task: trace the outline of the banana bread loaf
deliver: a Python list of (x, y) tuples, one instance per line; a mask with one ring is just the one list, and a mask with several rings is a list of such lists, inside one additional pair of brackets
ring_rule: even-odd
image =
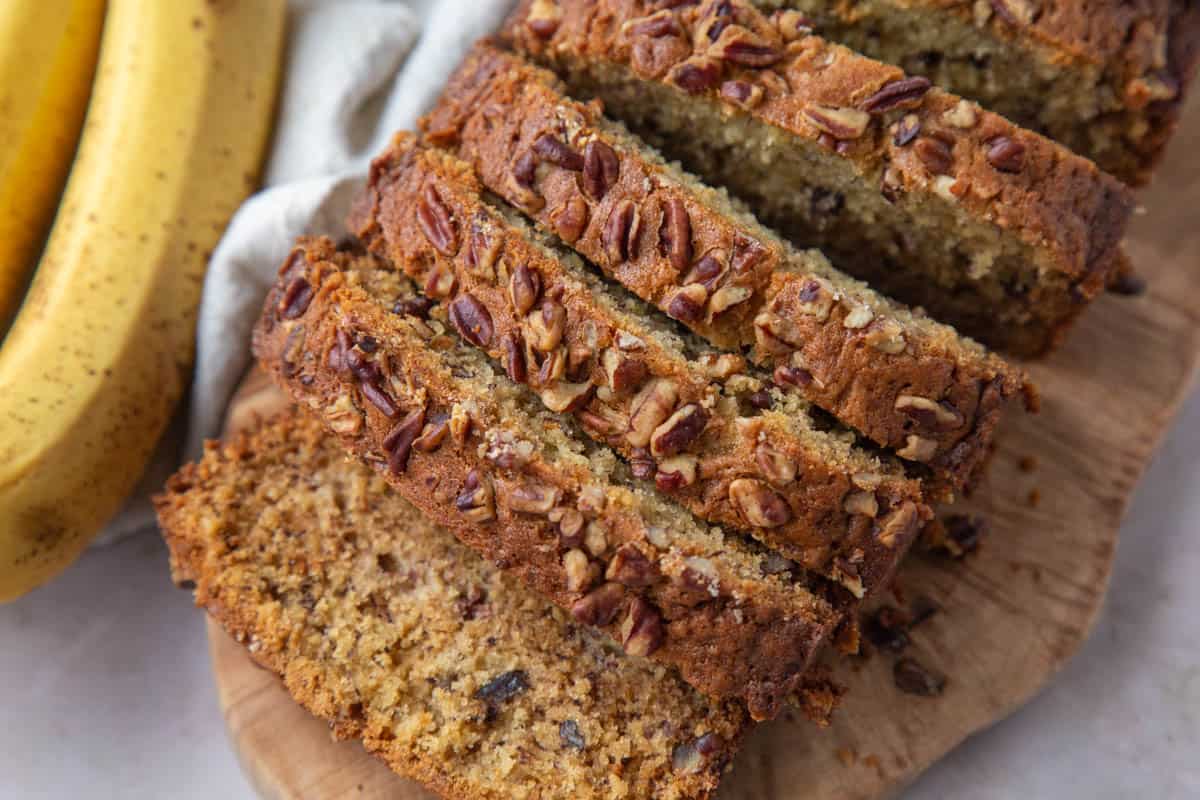
[(761, 217), (800, 243), (820, 246), (836, 265), (993, 347), (1029, 357), (1050, 350), (1120, 262), (1120, 244), (1132, 206), (1130, 190), (1083, 157), (902, 71), (827, 42), (784, 18), (772, 20), (744, 0), (714, 0), (655, 11), (663, 4), (639, 0), (525, 0), (506, 29), (518, 48), (555, 68), (579, 96), (602, 98), (608, 111), (695, 172), (749, 202)]
[[(843, 616), (822, 594), (828, 587), (798, 566), (748, 541), (708, 528), (650, 488), (639, 486), (611, 451), (578, 434), (571, 418), (546, 411), (537, 397), (493, 367), (487, 355), (456, 336), (487, 346), (495, 328), (487, 308), (469, 292), (461, 292), (446, 306), (447, 320), (423, 317), (410, 281), (392, 268), (376, 269), (374, 293), (391, 280), (394, 310), (386, 309), (358, 283), (369, 268), (347, 269), (359, 257), (335, 252), (329, 240), (303, 241), (282, 268), (255, 333), (254, 350), (263, 366), (296, 401), (315, 410), (348, 449), (369, 462), (414, 505), (485, 557), (504, 568), (583, 622), (605, 630), (629, 652), (677, 667), (687, 681), (712, 697), (742, 699), (756, 719), (772, 717), (796, 690), (819, 648)], [(430, 222), (442, 230), (442, 218)]]
[(348, 459), (317, 422), (288, 415), (222, 446), (210, 442), (201, 462), (183, 467), (156, 502), (176, 582), (194, 585), (196, 600), (263, 666), (279, 674), (292, 696), (311, 712), (328, 721), (337, 737), (357, 739), (394, 769), (455, 800), (544, 797), (548, 785), (576, 798), (710, 798), (747, 725), (746, 713), (735, 702), (710, 703), (668, 670), (646, 660), (625, 658), (609, 641), (575, 624), (429, 522), (366, 466)]
[(1071, 0), (986, 0), (948, 3), (943, 0), (877, 0), (845, 2), (822, 0), (755, 0), (760, 8), (798, 11), (807, 19), (799, 23), (873, 58), (901, 66), (909, 74), (925, 76), (938, 85), (972, 99), (1022, 125), (1055, 138), (1128, 183), (1146, 184), (1177, 124), (1180, 110), (1200, 52), (1200, 5), (1192, 0), (1108, 0), (1085, 5)]
[(1003, 408), (1034, 397), (1022, 373), (945, 326), (915, 315), (834, 269), (817, 253), (796, 251), (719, 193), (667, 163), (592, 107), (565, 98), (552, 74), (486, 44), (468, 56), (423, 124), (432, 142), (454, 146), (487, 187), (522, 209), (635, 294), (720, 347), (749, 349), (753, 361), (771, 370), (776, 383), (803, 396), (875, 442), (930, 467), (956, 487), (966, 483), (984, 459)]
[[(842, 584), (859, 597), (885, 583), (929, 513), (916, 480), (907, 478), (899, 465), (856, 447), (852, 433), (838, 426), (826, 431), (823, 416), (796, 395), (784, 395), (740, 356), (715, 350), (693, 336), (679, 335), (653, 309), (604, 283), (569, 252), (528, 228), (515, 210), (483, 192), (470, 166), (448, 153), (418, 145), (414, 137), (402, 134), (373, 165), (367, 201), (360, 204), (354, 227), (366, 243), (423, 287), (432, 307), (464, 291), (480, 302), (491, 319), (492, 335), (485, 348), (516, 383), (528, 383), (553, 411), (570, 410), (591, 437), (615, 449), (633, 465), (636, 476), (648, 479), (704, 520), (747, 531), (785, 556)], [(377, 283), (372, 261), (357, 280), (386, 309), (394, 302), (394, 280)], [(453, 234), (453, 243), (429, 236), (439, 228)], [(445, 217), (437, 226), (428, 224), (437, 214)]]

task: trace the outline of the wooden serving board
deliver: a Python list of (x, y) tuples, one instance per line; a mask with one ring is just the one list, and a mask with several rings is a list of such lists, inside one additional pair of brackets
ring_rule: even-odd
[[(979, 551), (960, 561), (938, 556), (913, 556), (902, 568), (895, 593), (884, 601), (908, 609), (918, 601), (932, 601), (941, 610), (912, 630), (904, 654), (946, 680), (942, 694), (928, 698), (899, 691), (893, 673), (898, 656), (883, 651), (838, 662), (837, 677), (851, 689), (832, 726), (823, 731), (803, 721), (779, 720), (756, 729), (721, 791), (723, 800), (876, 799), (899, 789), (968, 736), (1013, 712), (1052, 677), (1087, 637), (1105, 594), (1122, 514), (1136, 482), (1191, 383), (1200, 348), (1200, 158), (1200, 102), (1192, 102), (1186, 123), (1133, 225), (1128, 251), (1150, 288), (1141, 298), (1104, 297), (1085, 317), (1062, 351), (1031, 369), (1044, 397), (1041, 415), (1014, 419), (1003, 433), (989, 479), (964, 506), (988, 518), (991, 528)], [(241, 762), (257, 789), (269, 800), (384, 797), (402, 800), (431, 797), (423, 789), (392, 774), (354, 742), (332, 742), (326, 726), (293, 703), (273, 675), (253, 665), (243, 651), (210, 622), (211, 651), (220, 704)], [(232, 406), (230, 423), (237, 427), (281, 400), (259, 375), (251, 378)]]

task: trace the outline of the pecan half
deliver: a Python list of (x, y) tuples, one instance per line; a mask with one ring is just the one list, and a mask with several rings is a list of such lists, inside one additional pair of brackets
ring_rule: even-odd
[(538, 352), (549, 353), (557, 348), (563, 338), (566, 328), (567, 312), (563, 305), (550, 297), (546, 297), (539, 308), (526, 316), (527, 341)]
[(739, 26), (733, 25), (723, 30), (717, 42), (709, 51), (729, 63), (752, 68), (763, 68), (777, 63), (784, 56), (782, 51), (751, 31)]
[(713, 88), (718, 85), (721, 79), (722, 69), (720, 61), (706, 56), (695, 56), (673, 67), (669, 74), (668, 80), (690, 94), (698, 94)]
[(636, 253), (636, 245), (640, 223), (640, 214), (635, 204), (627, 199), (616, 204), (611, 211), (604, 227), (602, 237), (606, 255), (611, 264), (619, 264), (631, 259)]
[(751, 110), (760, 104), (764, 96), (764, 91), (762, 87), (744, 80), (728, 80), (721, 85), (720, 93), (722, 98), (745, 110)]
[(663, 215), (659, 233), (660, 252), (668, 258), (672, 266), (679, 272), (685, 271), (692, 260), (692, 250), (691, 222), (689, 213), (682, 199), (672, 197), (664, 202)]
[(509, 292), (510, 298), (517, 313), (522, 316), (528, 313), (540, 297), (541, 289), (541, 278), (538, 272), (528, 267), (524, 262), (514, 268), (511, 274), (509, 284)]
[(923, 136), (916, 141), (914, 148), (915, 153), (931, 174), (936, 175), (949, 174), (954, 162), (952, 149), (950, 145), (941, 138), (930, 136)]
[(490, 344), (493, 334), (493, 323), (489, 312), (484, 304), (468, 292), (463, 292), (451, 303), (449, 309), (449, 319), (461, 336), (477, 346), (485, 348)]
[(665, 632), (660, 613), (640, 596), (634, 596), (621, 629), (622, 641), (625, 651), (630, 655), (646, 657), (653, 653), (661, 647), (665, 639)]
[(687, 323), (694, 323), (703, 318), (705, 306), (708, 299), (708, 291), (702, 283), (692, 283), (678, 289), (667, 303), (665, 310), (668, 315), (674, 319)]
[(403, 474), (406, 470), (413, 444), (424, 428), (425, 422), (425, 408), (418, 408), (410, 413), (388, 433), (382, 442), (383, 450), (389, 455), (388, 462), (389, 470), (394, 474), (398, 475)]
[(902, 394), (898, 396), (894, 404), (894, 409), (903, 413), (915, 420), (923, 428), (928, 430), (943, 431), (953, 430), (961, 426), (964, 418), (960, 412), (948, 403), (918, 396)]
[(279, 301), (277, 311), (280, 317), (284, 319), (295, 319), (303, 315), (307, 310), (314, 295), (313, 286), (303, 277), (296, 277), (289, 283)]
[(671, 8), (664, 8), (651, 15), (626, 21), (621, 25), (621, 33), (627, 36), (641, 36), (655, 38), (673, 35), (681, 35), (683, 31)]
[(635, 447), (646, 447), (656, 429), (671, 415), (676, 403), (678, 395), (674, 384), (665, 379), (655, 379), (646, 385), (634, 398), (631, 404), (630, 428), (626, 435), (627, 440)]
[(919, 104), (932, 85), (928, 78), (918, 76), (913, 76), (890, 82), (884, 86), (861, 103), (862, 110), (872, 114), (882, 114), (901, 107), (910, 108)]
[(518, 334), (511, 332), (502, 337), (500, 343), (502, 354), (502, 363), (509, 378), (516, 383), (526, 383), (528, 379), (527, 363), (523, 345)]
[(365, 397), (385, 416), (389, 418), (395, 418), (400, 413), (398, 408), (387, 393), (372, 381), (366, 380), (360, 380), (360, 389)]
[(424, 426), (420, 435), (412, 444), (413, 449), (426, 453), (436, 451), (442, 444), (449, 434), (449, 414), (441, 413), (433, 416)]
[(597, 201), (601, 200), (619, 179), (620, 163), (617, 153), (610, 145), (594, 138), (585, 146), (582, 182), (583, 190), (587, 196)]
[(857, 139), (864, 134), (870, 122), (870, 115), (866, 112), (857, 109), (819, 105), (812, 105), (804, 110), (805, 117), (821, 131), (840, 141)]
[(1020, 142), (1006, 136), (997, 136), (987, 142), (986, 159), (991, 166), (1002, 172), (1017, 173), (1021, 171), (1025, 162), (1026, 146)]
[(426, 239), (440, 253), (447, 256), (454, 256), (459, 248), (457, 231), (450, 211), (442, 199), (434, 185), (430, 183), (425, 186), (417, 207), (417, 222)]
[(551, 222), (557, 235), (568, 244), (574, 244), (582, 235), (589, 221), (590, 210), (586, 201), (581, 195), (573, 195), (560, 207), (551, 214)]

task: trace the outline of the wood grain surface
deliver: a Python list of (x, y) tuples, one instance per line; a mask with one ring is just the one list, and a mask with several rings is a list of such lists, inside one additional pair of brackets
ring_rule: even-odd
[[(1194, 102), (1154, 186), (1140, 197), (1146, 211), (1135, 219), (1127, 250), (1150, 290), (1139, 298), (1105, 296), (1084, 318), (1062, 350), (1031, 369), (1045, 400), (1041, 415), (1012, 420), (1002, 434), (990, 476), (964, 507), (989, 519), (990, 531), (979, 551), (961, 561), (926, 555), (913, 556), (902, 568), (895, 591), (882, 602), (907, 610), (929, 602), (940, 610), (910, 631), (910, 642), (901, 655), (874, 648), (872, 655), (839, 660), (836, 676), (851, 689), (831, 728), (822, 731), (803, 721), (779, 720), (756, 729), (720, 792), (723, 800), (846, 800), (884, 797), (900, 788), (967, 737), (1012, 712), (1052, 677), (1087, 637), (1103, 600), (1124, 509), (1137, 481), (1192, 381), (1200, 348), (1200, 161), (1200, 102)], [(210, 622), (211, 653), (221, 707), (243, 766), (261, 795), (272, 800), (385, 797), (402, 800), (430, 797), (422, 789), (394, 775), (353, 742), (332, 742), (326, 727), (291, 702), (280, 684)], [(898, 690), (894, 673), (899, 658), (910, 659), (946, 683), (940, 696), (924, 697)], [(280, 400), (259, 376), (244, 387), (230, 414), (236, 427)]]

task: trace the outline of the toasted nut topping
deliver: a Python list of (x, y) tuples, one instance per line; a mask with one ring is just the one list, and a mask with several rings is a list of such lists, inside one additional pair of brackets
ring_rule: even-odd
[(656, 487), (661, 491), (668, 492), (678, 491), (694, 484), (697, 476), (698, 460), (696, 456), (685, 454), (663, 459), (659, 464), (655, 476)]
[(428, 318), (429, 312), (435, 304), (434, 300), (425, 296), (414, 296), (414, 297), (397, 300), (392, 307), (392, 312), (398, 315), (423, 320)]
[(626, 435), (627, 440), (635, 447), (644, 447), (648, 445), (655, 430), (671, 415), (676, 403), (678, 395), (675, 387), (670, 381), (663, 379), (656, 379), (647, 384), (634, 398), (631, 404), (630, 428)]
[(391, 472), (396, 475), (403, 474), (406, 470), (413, 443), (423, 430), (425, 422), (425, 412), (423, 407), (409, 413), (409, 414), (389, 432), (382, 442), (382, 448), (389, 456), (388, 465)]
[(484, 457), (499, 468), (506, 471), (519, 470), (528, 463), (533, 454), (534, 448), (532, 443), (515, 437), (510, 431), (487, 431), (486, 436), (487, 440)]
[[(304, 355), (304, 347), (307, 337), (306, 327), (302, 324), (290, 323), (295, 325), (286, 338), (281, 351), (281, 371), (284, 377), (291, 378), (300, 370), (300, 362)], [(342, 359), (336, 343), (329, 354), (332, 359), (336, 351), (339, 362)]]
[(677, 290), (667, 303), (665, 311), (668, 315), (677, 320), (687, 323), (694, 323), (703, 318), (705, 305), (708, 299), (708, 291), (702, 283), (691, 283)]
[(677, 198), (670, 198), (665, 202), (659, 236), (660, 250), (678, 272), (683, 272), (691, 262), (692, 256), (691, 223), (689, 214), (683, 201)]
[(558, 504), (562, 496), (562, 491), (556, 487), (528, 483), (514, 488), (508, 493), (507, 504), (512, 511), (537, 515), (546, 515)]
[(510, 179), (506, 185), (508, 199), (519, 207), (531, 212), (540, 211), (545, 205), (545, 200), (536, 190), (536, 183), (538, 159), (532, 152), (527, 151), (516, 159)]
[(755, 454), (755, 460), (761, 475), (772, 485), (780, 487), (788, 485), (795, 479), (797, 472), (797, 465), (791, 457), (764, 442), (757, 446)]
[(331, 405), (326, 408), (324, 413), (325, 419), (331, 430), (342, 435), (352, 435), (358, 433), (362, 426), (362, 414), (354, 404), (349, 394), (341, 394)]
[(889, 319), (877, 320), (864, 338), (868, 345), (881, 352), (892, 354), (898, 354), (903, 352), (906, 346), (906, 342), (902, 327), (899, 323)]
[(452, 268), (439, 265), (432, 268), (426, 277), (423, 290), (430, 298), (444, 299), (453, 295), (457, 286), (457, 278)]
[(630, 466), (634, 477), (640, 480), (649, 480), (655, 476), (657, 465), (647, 449), (639, 447), (634, 449), (630, 457)]
[[(559, 347), (550, 352), (541, 363), (537, 373), (531, 381), (531, 385), (537, 388), (546, 388), (557, 382), (562, 380), (565, 374), (567, 357), (564, 348)], [(530, 354), (531, 359), (537, 358)]]
[(528, 315), (525, 320), (527, 341), (536, 350), (542, 353), (549, 353), (557, 348), (564, 336), (566, 323), (566, 309), (562, 304), (550, 298), (545, 298), (539, 308)]
[(844, 328), (852, 330), (860, 329), (867, 326), (874, 318), (874, 314), (870, 307), (863, 305), (855, 305), (845, 317), (842, 324)]
[(728, 353), (704, 353), (696, 361), (698, 369), (708, 378), (724, 381), (735, 375), (743, 373), (747, 367), (744, 357)]
[(820, 130), (841, 141), (857, 139), (864, 134), (870, 122), (870, 116), (867, 112), (854, 109), (818, 105), (814, 105), (804, 110), (804, 114), (811, 123)]
[(591, 562), (586, 554), (578, 549), (571, 549), (564, 554), (562, 563), (566, 577), (566, 589), (574, 594), (587, 591), (600, 577), (600, 570), (599, 566)]
[(954, 161), (951, 146), (941, 139), (930, 136), (924, 136), (916, 140), (914, 147), (914, 152), (932, 175), (944, 175), (950, 172)]
[(557, 413), (572, 413), (585, 406), (594, 387), (589, 383), (570, 383), (561, 381), (541, 390), (540, 395), (543, 403), (548, 409)]
[(651, 438), (651, 452), (657, 459), (678, 454), (688, 447), (703, 431), (707, 424), (710, 416), (708, 411), (696, 404), (687, 404), (680, 408), (653, 431)]
[(604, 524), (597, 520), (588, 523), (584, 536), (584, 545), (586, 550), (594, 557), (601, 557), (608, 549), (607, 530)]
[(743, 80), (730, 80), (723, 83), (720, 90), (722, 98), (745, 110), (751, 110), (760, 104), (764, 96), (764, 91), (762, 87)]
[(925, 77), (915, 76), (897, 80), (887, 84), (864, 101), (861, 105), (862, 110), (872, 114), (882, 114), (898, 108), (910, 108), (919, 105), (924, 96), (932, 86), (931, 82)]
[(986, 155), (987, 161), (996, 169), (1003, 172), (1014, 173), (1020, 172), (1024, 166), (1026, 150), (1025, 144), (1005, 136), (997, 136), (987, 142), (988, 149)]
[(965, 192), (963, 185), (952, 176), (948, 175), (939, 175), (934, 178), (933, 183), (933, 189), (936, 194), (951, 202), (957, 201)]
[(660, 648), (665, 638), (665, 633), (660, 614), (640, 596), (634, 596), (621, 629), (622, 640), (625, 651), (630, 655), (647, 657)]
[(906, 439), (906, 446), (896, 452), (902, 458), (924, 463), (928, 461), (937, 453), (937, 441), (926, 439), (916, 435), (908, 435)]
[(623, 23), (621, 27), (621, 33), (626, 36), (643, 36), (653, 38), (658, 38), (671, 35), (682, 35), (683, 31), (669, 6), (648, 16), (629, 20)]
[(277, 306), (277, 311), (282, 319), (294, 319), (303, 315), (307, 310), (314, 295), (312, 287), (304, 277), (296, 277), (287, 286)]
[(602, 236), (607, 258), (613, 264), (620, 264), (632, 259), (636, 254), (636, 246), (640, 224), (640, 213), (632, 201), (624, 200), (614, 206), (605, 225)]
[(729, 484), (729, 496), (731, 501), (748, 523), (756, 527), (771, 528), (780, 526), (791, 520), (793, 512), (782, 497), (773, 491), (763, 482), (751, 479), (739, 478)]
[(387, 393), (373, 382), (361, 379), (359, 386), (364, 396), (385, 416), (393, 419), (399, 415), (399, 410)]
[(449, 309), (449, 319), (461, 336), (478, 347), (487, 347), (491, 342), (493, 334), (493, 325), (491, 316), (485, 305), (471, 294), (464, 291), (451, 303)]
[(748, 300), (753, 293), (751, 288), (745, 286), (727, 285), (717, 290), (710, 299), (708, 305), (710, 317), (715, 317), (735, 306)]
[(718, 60), (705, 56), (695, 56), (675, 66), (669, 74), (669, 81), (690, 94), (697, 94), (713, 88), (720, 82), (722, 70), (721, 64)]
[(634, 588), (650, 586), (658, 580), (660, 575), (657, 564), (651, 561), (632, 543), (627, 543), (618, 549), (609, 563), (605, 576), (606, 580), (617, 582), (627, 587)]
[(540, 297), (541, 287), (541, 281), (540, 274), (522, 262), (514, 268), (510, 276), (509, 287), (510, 298), (516, 311), (520, 315), (526, 315)]
[(853, 493), (847, 496), (844, 502), (844, 510), (850, 514), (856, 514), (866, 516), (871, 518), (875, 518), (878, 512), (878, 502), (873, 492), (862, 491)]
[(413, 443), (413, 449), (425, 453), (437, 451), (449, 434), (449, 414), (440, 413), (434, 415), (424, 426), (419, 437)]
[(464, 404), (456, 404), (451, 408), (450, 421), (450, 433), (457, 446), (460, 450), (465, 443), (471, 429), (471, 418), (467, 409)]
[(894, 405), (895, 410), (900, 411), (917, 421), (923, 429), (945, 431), (956, 429), (963, 424), (963, 415), (956, 409), (948, 403), (935, 401), (928, 398), (910, 395), (898, 395)]
[(719, 575), (715, 565), (710, 559), (699, 557), (687, 557), (685, 561), (685, 568), (677, 578), (675, 582), (702, 596), (697, 600), (702, 600), (708, 597), (720, 597), (720, 584)]
[(483, 226), (488, 221), (481, 211), (472, 226), (467, 257), (467, 263), (470, 273), (490, 283), (495, 281), (495, 265), (501, 249), (501, 241), (499, 237), (490, 237)]
[(781, 50), (773, 46), (757, 35), (741, 26), (731, 25), (723, 30), (717, 42), (710, 48), (709, 52), (730, 63), (753, 68), (767, 67), (779, 61), (783, 55)]
[(619, 157), (613, 148), (603, 141), (593, 139), (585, 147), (585, 159), (582, 183), (584, 192), (595, 201), (600, 201), (619, 180), (620, 166)]
[(682, 282), (685, 286), (694, 283), (702, 285), (705, 289), (710, 291), (717, 286), (726, 271), (725, 264), (727, 260), (727, 255), (725, 251), (718, 248), (714, 248), (706, 253), (697, 260), (692, 270)]
[(614, 392), (621, 394), (638, 389), (648, 374), (648, 369), (644, 361), (640, 358), (628, 356), (616, 349), (610, 348), (604, 351), (601, 357), (601, 364), (607, 379), (608, 385)]
[(570, 171), (582, 171), (584, 167), (584, 157), (572, 148), (550, 133), (543, 133), (534, 140), (532, 148), (534, 153), (544, 161)]
[(893, 139), (895, 146), (899, 147), (903, 147), (913, 141), (919, 133), (921, 129), (921, 119), (915, 114), (907, 114), (897, 123)]
[(510, 332), (501, 337), (500, 345), (502, 353), (502, 363), (509, 378), (516, 383), (526, 383), (528, 379), (527, 364), (523, 345), (518, 334)]
[(580, 237), (586, 228), (590, 213), (589, 206), (581, 195), (573, 195), (558, 209), (551, 213), (551, 222), (558, 236), (568, 244), (574, 244)]
[(417, 207), (417, 222), (422, 232), (431, 245), (440, 253), (447, 256), (454, 256), (459, 250), (457, 231), (450, 211), (443, 201), (434, 185), (430, 183), (425, 186)]
[(578, 622), (595, 626), (606, 626), (614, 620), (619, 610), (625, 595), (625, 589), (618, 583), (606, 583), (574, 603), (572, 607), (572, 615)]
[(456, 507), (469, 521), (477, 523), (484, 523), (495, 519), (494, 500), (494, 492), (490, 478), (482, 474), (476, 469), (472, 469), (467, 475), (463, 490), (456, 499)]
[(616, 338), (617, 347), (621, 350), (627, 352), (639, 352), (645, 350), (645, 342), (635, 335), (622, 331), (617, 333)]
[(607, 501), (603, 490), (600, 486), (593, 484), (587, 484), (580, 489), (576, 505), (577, 509), (587, 515), (598, 515), (604, 511)]
[(974, 126), (978, 120), (978, 115), (973, 104), (966, 100), (959, 100), (953, 108), (945, 112), (942, 116), (943, 121), (952, 126), (963, 129), (968, 129)]
[(548, 39), (553, 36), (561, 23), (563, 14), (555, 0), (533, 0), (525, 20), (526, 27), (539, 38)]

